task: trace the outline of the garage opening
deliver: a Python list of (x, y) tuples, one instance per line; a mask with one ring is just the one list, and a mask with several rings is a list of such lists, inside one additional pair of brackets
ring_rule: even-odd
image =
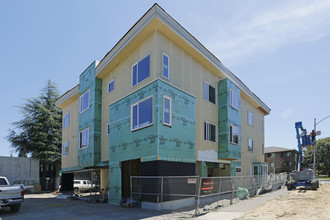
[(140, 176), (141, 174), (141, 161), (140, 159), (136, 159), (134, 160), (130, 160), (121, 162), (121, 167), (122, 177), (121, 181), (122, 185), (122, 198), (129, 198), (130, 196), (130, 177), (133, 176)]

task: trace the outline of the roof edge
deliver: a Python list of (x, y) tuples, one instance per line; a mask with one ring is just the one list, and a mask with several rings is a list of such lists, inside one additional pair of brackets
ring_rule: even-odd
[(79, 84), (77, 85), (71, 89), (69, 90), (61, 96), (61, 97), (56, 100), (55, 105), (58, 107), (66, 101), (72, 97), (76, 94), (79, 93)]
[(222, 64), (220, 60), (216, 57), (204, 46), (183, 27), (174, 19), (163, 9), (156, 3), (131, 27), (131, 28), (119, 41), (104, 57), (96, 68), (95, 73), (96, 76), (103, 70), (114, 57), (121, 52), (126, 45), (130, 43), (133, 38), (148, 24), (149, 24), (154, 17), (158, 18), (168, 26), (203, 56), (216, 67), (225, 73), (226, 77), (229, 79), (242, 90), (263, 109), (262, 112), (266, 115), (270, 114), (271, 109), (258, 97), (236, 76), (226, 67)]

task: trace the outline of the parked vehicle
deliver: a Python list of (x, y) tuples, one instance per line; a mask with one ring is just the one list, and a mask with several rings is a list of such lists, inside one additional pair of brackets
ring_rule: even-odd
[(3, 176), (0, 176), (0, 209), (3, 207), (10, 207), (11, 211), (16, 212), (20, 210), (21, 204), (24, 200), (24, 190), (22, 186), (21, 185), (17, 185), (11, 186), (7, 178)]
[(74, 193), (77, 194), (80, 192), (85, 192), (90, 191), (94, 189), (94, 184), (89, 180), (74, 180)]

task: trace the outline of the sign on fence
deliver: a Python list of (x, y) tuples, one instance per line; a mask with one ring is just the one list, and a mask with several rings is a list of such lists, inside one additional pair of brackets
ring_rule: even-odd
[(214, 183), (213, 179), (209, 178), (203, 178), (202, 180), (201, 189), (201, 193), (202, 195), (209, 194), (211, 193), (214, 187)]
[(197, 182), (197, 178), (188, 178), (188, 184), (196, 184)]

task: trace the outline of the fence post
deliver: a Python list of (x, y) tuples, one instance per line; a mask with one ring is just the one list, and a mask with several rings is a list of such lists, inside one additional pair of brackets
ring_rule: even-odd
[(218, 194), (217, 207), (220, 205), (218, 204), (220, 199), (221, 187), (221, 182), (222, 178), (220, 176), (219, 179), (219, 187)]
[(195, 213), (195, 216), (198, 216), (200, 214), (199, 211), (200, 196), (201, 190), (201, 185), (202, 177), (198, 177), (199, 179), (198, 192), (197, 197), (197, 201)]
[(163, 183), (164, 177), (161, 177), (161, 211), (163, 211), (162, 207), (163, 199)]
[(230, 205), (234, 204), (233, 203), (234, 191), (234, 180), (235, 179), (231, 178), (231, 189), (232, 193), (231, 194)]
[(132, 180), (132, 176), (130, 176), (130, 198), (131, 202), (130, 200), (131, 205), (128, 206), (132, 208), (133, 206), (133, 201), (132, 197), (133, 191)]

